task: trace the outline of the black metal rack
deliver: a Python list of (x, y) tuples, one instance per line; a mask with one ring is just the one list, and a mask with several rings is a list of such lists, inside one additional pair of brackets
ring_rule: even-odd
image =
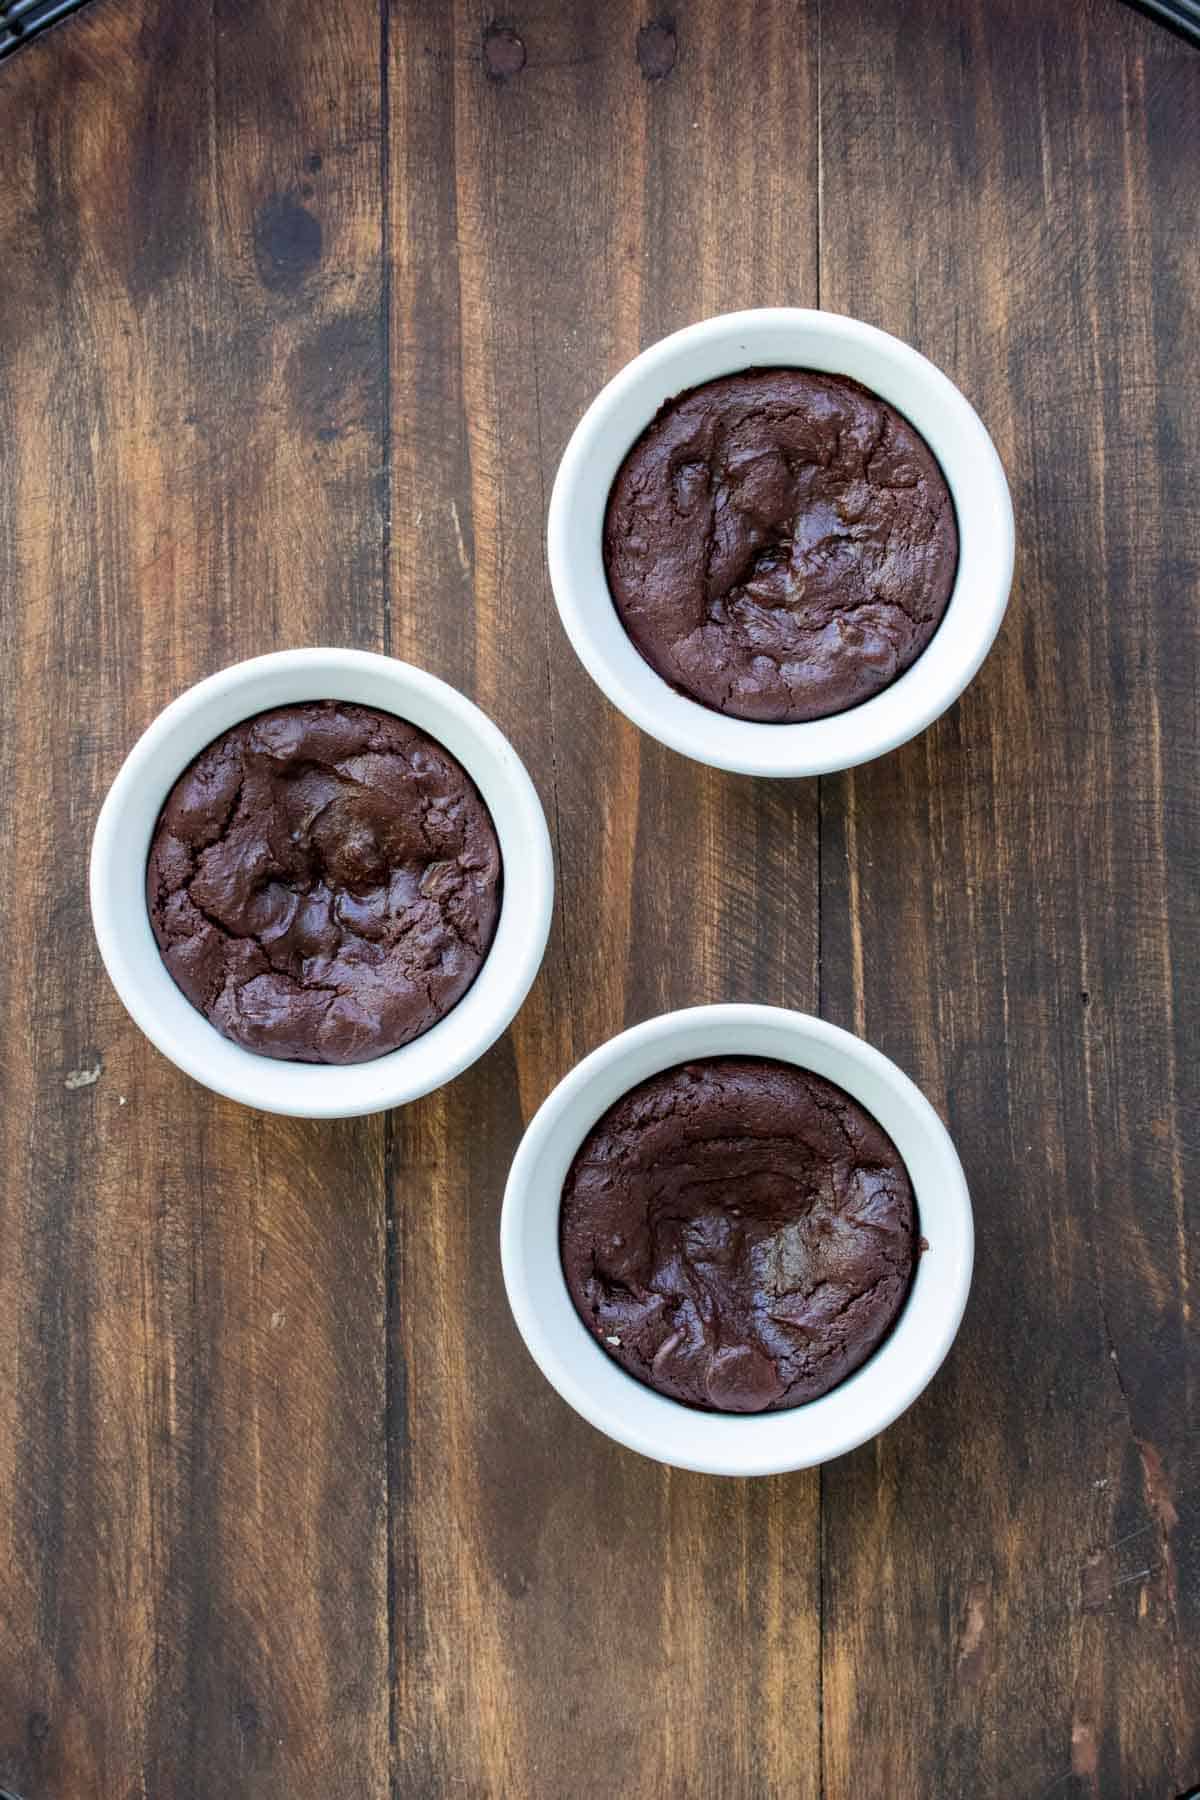
[(42, 31), (85, 4), (87, 0), (0, 0), (0, 58), (12, 53)]
[(1136, 9), (1172, 29), (1195, 45), (1200, 46), (1200, 0), (1128, 0)]

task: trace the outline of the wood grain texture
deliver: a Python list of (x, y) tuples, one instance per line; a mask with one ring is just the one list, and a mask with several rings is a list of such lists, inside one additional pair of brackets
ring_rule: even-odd
[[(657, 1468), (603, 1441), (556, 1398), (524, 1353), (506, 1310), (495, 1247), (504, 1176), (523, 1124), (570, 1062), (625, 1025), (665, 1007), (733, 996), (816, 1004), (816, 795), (698, 771), (647, 741), (608, 707), (573, 657), (557, 624), (544, 563), (544, 509), (558, 458), (575, 421), (600, 384), (647, 341), (712, 309), (771, 298), (791, 249), (784, 294), (815, 300), (815, 60), (801, 21), (780, 14), (755, 36), (751, 7), (689, 4), (674, 14), (671, 75), (649, 79), (638, 60), (641, 10), (542, 0), (501, 33), (485, 7), (425, 5), (392, 9), (389, 59), (392, 283), (392, 646), (468, 689), (514, 739), (545, 799), (555, 839), (560, 894), (549, 957), (534, 993), (507, 1040), (451, 1088), (396, 1116), (394, 1170), (397, 1242), (395, 1359), (408, 1393), (407, 1431), (394, 1449), (398, 1792), (558, 1796), (602, 1791), (707, 1796), (818, 1792), (818, 1478), (727, 1485)], [(768, 177), (768, 228), (749, 239), (738, 231), (749, 173), (736, 154), (739, 115), (753, 104), (774, 138), (796, 117), (787, 155)]]
[(823, 787), (822, 990), (827, 1015), (862, 1030), (920, 1080), (953, 1128), (973, 1189), (979, 1234), (974, 1296), (950, 1363), (923, 1400), (882, 1439), (824, 1472), (824, 1730), (827, 1793), (1173, 1798), (1200, 1778), (1200, 1526), (1193, 1256), (1182, 1160), (1195, 1143), (1196, 784), (1200, 422), (1195, 354), (1200, 314), (1200, 56), (1123, 8), (990, 2), (823, 9), (823, 302), (906, 336), (959, 380), (993, 430), (1013, 486), (1020, 552), (1012, 607), (995, 651), (962, 702), (914, 745)]
[[(29, 1800), (663, 1796), (668, 1800), (1170, 1800), (1200, 1780), (1200, 1479), (1188, 1181), (1196, 1147), (1196, 666), (1200, 443), (1200, 56), (1110, 0), (682, 1), (670, 11), (535, 0), (499, 17), (475, 0), (101, 0), (0, 71), (0, 741), (12, 748), (0, 808), (3, 897), (0, 1255), (0, 1783)], [(978, 1279), (960, 1342), (930, 1392), (880, 1440), (818, 1474), (741, 1484), (666, 1472), (608, 1444), (561, 1404), (526, 1357), (505, 1307), (495, 1238), (505, 1173), (525, 1121), (571, 1062), (624, 1025), (671, 1006), (726, 998), (796, 1004), (862, 1030), (920, 1080), (955, 1132), (978, 1205)], [(641, 736), (600, 698), (559, 631), (543, 562), (544, 507), (562, 445), (596, 388), (645, 342), (723, 307), (818, 300), (904, 335), (941, 363), (980, 407), (1012, 475), (1021, 550), (1012, 610), (995, 651), (962, 703), (917, 742), (872, 767), (818, 784), (753, 782), (694, 767)], [(384, 1120), (305, 1125), (246, 1113), (188, 1084), (126, 1021), (92, 950), (83, 877), (94, 812), (128, 745), (172, 693), (242, 654), (308, 641), (391, 649), (471, 692), (515, 742), (547, 804), (560, 880), (548, 960), (515, 1028), (450, 1088)]]
[(5, 65), (0, 85), (6, 172), (0, 182), (3, 682), (5, 921), (0, 1298), (0, 1778), (29, 1800), (387, 1791), (384, 1125), (323, 1127), (261, 1117), (205, 1094), (153, 1052), (122, 1013), (90, 945), (85, 856), (98, 803), (129, 745), (171, 694), (238, 656), (294, 641), (382, 642), (382, 365), (378, 17), (313, 8), (303, 33), (291, 30), (286, 0), (248, 8), (105, 0)]

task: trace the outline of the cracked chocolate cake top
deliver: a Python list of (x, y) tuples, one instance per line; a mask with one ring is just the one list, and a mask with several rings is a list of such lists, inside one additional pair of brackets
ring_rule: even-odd
[(816, 719), (854, 707), (892, 683), (927, 647), (946, 610), (957, 569), (958, 537), (953, 503), (943, 473), (923, 438), (893, 406), (851, 379), (796, 368), (757, 368), (711, 381), (669, 400), (630, 450), (609, 493), (603, 536), (605, 567), (616, 610), (641, 654), (666, 681), (698, 702), (736, 717), (781, 724)]
[(625, 1094), (594, 1126), (576, 1156), (565, 1182), (560, 1217), (560, 1255), (572, 1300), (589, 1332), (630, 1375), (669, 1397), (706, 1410), (749, 1412), (789, 1408), (824, 1394), (865, 1361), (891, 1328), (907, 1296), (914, 1264), (914, 1200), (905, 1164), (884, 1129), (847, 1093), (815, 1074), (774, 1060), (727, 1057), (689, 1063), (658, 1074)]
[(358, 705), (315, 700), (264, 712), (223, 733), (194, 760), (171, 790), (153, 835), (145, 877), (151, 924), (166, 966), (185, 995), (225, 1036), (261, 1055), (307, 1062), (347, 1064), (372, 1059), (413, 1040), (451, 1010), (471, 985), (491, 945), (500, 906), (501, 864), (495, 829), (481, 796), (462, 766), (440, 745), (397, 717)]

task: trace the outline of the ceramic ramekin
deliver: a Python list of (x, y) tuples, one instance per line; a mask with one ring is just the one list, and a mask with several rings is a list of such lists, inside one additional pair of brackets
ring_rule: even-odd
[[(92, 845), (90, 888), (94, 928), (107, 971), (129, 1014), (156, 1046), (185, 1072), (220, 1094), (264, 1111), (320, 1118), (351, 1117), (404, 1104), (450, 1080), (482, 1055), (511, 1022), (538, 971), (548, 935), (553, 895), (553, 864), (545, 817), (530, 778), (508, 740), (472, 702), (436, 677), (389, 657), (344, 648), (286, 650), (239, 663), (200, 682), (167, 706), (130, 751), (102, 806)], [(182, 995), (159, 956), (145, 901), (145, 867), (152, 832), (169, 790), (190, 761), (224, 730), (265, 709), (311, 699), (346, 700), (390, 712), (427, 732), (459, 760), (477, 784), (494, 820), (503, 860), (503, 897), (495, 939), (475, 981), (453, 1010), (415, 1041), (375, 1060), (349, 1066), (311, 1065), (262, 1057), (227, 1040)]]
[[(604, 387), (581, 418), (562, 456), (548, 511), (548, 558), (553, 589), (563, 625), (581, 661), (608, 698), (638, 726), (676, 751), (717, 767), (755, 775), (810, 776), (859, 765), (902, 744), (928, 726), (960, 695), (982, 663), (1002, 620), (1012, 580), (1014, 520), (1005, 474), (986, 428), (958, 388), (927, 359), (897, 338), (852, 318), (822, 311), (780, 308), (720, 315), (676, 332), (642, 352)], [(675, 691), (646, 663), (621, 625), (607, 585), (602, 552), (602, 530), (610, 486), (629, 449), (666, 400), (705, 381), (756, 366), (804, 367), (852, 377), (890, 402), (920, 431), (941, 465), (955, 503), (960, 541), (959, 566), (948, 609), (934, 638), (912, 667), (888, 688), (850, 711), (796, 725), (765, 723), (724, 716)]]
[[(965, 1308), (973, 1260), (973, 1222), (965, 1178), (949, 1134), (920, 1090), (889, 1059), (854, 1035), (808, 1015), (763, 1005), (714, 1005), (662, 1015), (612, 1038), (577, 1065), (547, 1098), (526, 1131), (511, 1168), (502, 1212), (501, 1247), (506, 1289), (518, 1328), (540, 1369), (565, 1400), (602, 1432), (631, 1449), (676, 1467), (716, 1474), (756, 1477), (820, 1464), (865, 1442), (893, 1421), (922, 1391), (947, 1355)], [(706, 1413), (666, 1398), (628, 1376), (593, 1340), (574, 1309), (560, 1264), (558, 1226), (562, 1185), (581, 1140), (609, 1106), (640, 1081), (689, 1059), (729, 1054), (776, 1058), (818, 1073), (853, 1095), (889, 1133), (906, 1162), (915, 1192), (919, 1232), (926, 1241), (908, 1298), (893, 1330), (864, 1364), (831, 1392), (798, 1408), (753, 1416)]]

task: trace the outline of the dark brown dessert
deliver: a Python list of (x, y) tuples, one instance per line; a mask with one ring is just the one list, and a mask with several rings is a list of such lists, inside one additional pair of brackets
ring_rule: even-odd
[(957, 569), (958, 537), (953, 503), (941, 469), (916, 429), (888, 403), (849, 378), (800, 369), (752, 369), (703, 384), (667, 402), (622, 463), (608, 499), (603, 540), (605, 568), (617, 612), (640, 653), (668, 683), (699, 702), (737, 718), (782, 723), (812, 720), (852, 708), (885, 688), (916, 660), (936, 632), (949, 600)]
[(707, 1410), (750, 1412), (788, 1408), (823, 1395), (864, 1362), (892, 1326), (908, 1292), (914, 1265), (914, 1202), (907, 1170), (893, 1143), (876, 1121), (844, 1091), (808, 1071), (770, 1060), (730, 1057), (694, 1062), (660, 1073), (623, 1096), (590, 1131), (568, 1172), (560, 1214), (560, 1254), (571, 1297), (589, 1332), (631, 1376), (671, 1398)]
[(199, 755), (172, 788), (152, 838), (145, 885), (152, 926), (167, 968), (185, 995), (225, 1036), (261, 1055), (307, 1062), (349, 1064), (375, 1058), (413, 1040), (451, 1010), (473, 982), (493, 939), (500, 904), (501, 868), (497, 837), (483, 799), (462, 766), (440, 745), (394, 716), (353, 704), (316, 700), (261, 713), (226, 732)]

